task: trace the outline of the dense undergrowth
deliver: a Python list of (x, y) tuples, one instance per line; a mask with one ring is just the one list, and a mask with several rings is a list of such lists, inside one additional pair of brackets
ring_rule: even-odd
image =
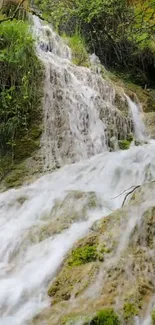
[(155, 1), (153, 0), (142, 1), (112, 0), (92, 0), (88, 1), (80, 0), (71, 1), (61, 0), (58, 1), (44, 0), (45, 1), (35, 0), (35, 2), (39, 7), (43, 13), (43, 17), (55, 24), (55, 26), (59, 32), (66, 32), (69, 36), (73, 36), (78, 31), (84, 38), (89, 50), (95, 52), (99, 57), (102, 63), (109, 69), (119, 72), (124, 72), (124, 74), (128, 74), (131, 80), (143, 86), (147, 85), (147, 86), (151, 87), (155, 85), (155, 47), (154, 43), (155, 33)]
[[(41, 106), (41, 101), (42, 91), (41, 82), (43, 75), (43, 70), (40, 62), (36, 56), (34, 42), (27, 22), (19, 19), (15, 19), (12, 21), (3, 22), (0, 26), (0, 99), (0, 178), (2, 178), (9, 170), (16, 169), (16, 164), (22, 162), (22, 160), (30, 156), (39, 146), (39, 139), (41, 132), (41, 123), (42, 119)], [(7, 15), (10, 15), (10, 11), (8, 11)], [(23, 167), (21, 173), (23, 175)]]

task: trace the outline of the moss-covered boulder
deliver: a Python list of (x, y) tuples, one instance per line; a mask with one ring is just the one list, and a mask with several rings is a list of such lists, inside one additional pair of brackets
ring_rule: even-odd
[[(114, 212), (110, 215), (94, 223), (88, 235), (79, 241), (68, 254), (57, 276), (53, 279), (48, 289), (48, 293), (51, 298), (51, 307), (46, 310), (35, 318), (33, 324), (48, 323), (51, 325), (63, 324), (68, 325), (83, 324), (81, 325), (94, 324), (101, 324), (107, 321), (110, 322), (104, 324), (114, 324), (131, 325), (135, 324), (135, 317), (138, 317), (140, 322), (144, 318), (150, 302), (155, 292), (155, 283), (154, 279), (155, 263), (154, 251), (155, 247), (154, 239), (155, 225), (154, 219), (155, 213), (154, 201), (155, 189), (155, 182), (151, 182), (139, 187), (129, 198), (124, 207)], [(108, 316), (104, 320), (105, 314), (105, 310), (112, 310)], [(102, 314), (103, 318), (98, 318), (98, 311), (104, 310)], [(148, 205), (148, 196), (150, 200)], [(112, 315), (112, 320), (109, 316)]]

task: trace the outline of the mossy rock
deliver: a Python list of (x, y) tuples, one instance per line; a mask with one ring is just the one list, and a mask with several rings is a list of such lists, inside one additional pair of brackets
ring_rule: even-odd
[[(44, 240), (51, 236), (59, 233), (68, 228), (75, 222), (86, 221), (89, 215), (89, 211), (101, 206), (100, 203), (94, 192), (88, 192), (76, 191), (74, 190), (67, 193), (65, 197), (61, 200), (55, 200), (52, 210), (49, 213), (42, 216), (42, 219), (40, 224), (31, 228), (27, 234), (27, 238), (33, 243), (39, 242)], [(88, 246), (92, 240), (93, 239), (89, 239)]]
[(90, 316), (80, 315), (74, 315), (70, 314), (72, 315), (68, 315), (62, 318), (61, 323), (61, 325), (77, 325), (75, 324), (80, 323), (80, 325), (85, 325), (90, 324), (90, 322), (92, 318), (91, 314)]
[(72, 297), (76, 297), (80, 295), (88, 286), (95, 278), (98, 272), (98, 266), (93, 263), (89, 263), (85, 264), (72, 267), (66, 266), (64, 266), (62, 270), (53, 282), (49, 288), (48, 293), (49, 296), (53, 298), (52, 303), (52, 304), (56, 304), (61, 301), (65, 301), (70, 299), (72, 295)]
[(149, 134), (152, 137), (150, 138), (155, 138), (155, 112), (147, 112), (146, 114), (145, 112), (144, 118), (145, 124)]
[(123, 307), (124, 314), (124, 318), (127, 320), (134, 317), (134, 316), (138, 315), (139, 311), (137, 307), (134, 303), (129, 302), (125, 302), (125, 303)]
[(90, 325), (120, 325), (120, 321), (118, 316), (112, 308), (106, 308), (104, 309), (99, 311), (96, 316), (91, 320), (93, 321), (90, 321)]
[[(52, 298), (51, 301), (52, 305), (46, 318), (42, 317), (42, 323), (46, 323), (52, 325), (63, 324), (60, 319), (64, 318), (64, 325), (74, 325), (78, 322), (83, 325), (87, 325), (94, 321), (98, 324), (112, 324), (108, 314), (108, 319), (98, 319), (98, 310), (106, 309), (117, 310), (122, 324), (133, 325), (136, 315), (142, 320), (155, 291), (153, 276), (155, 269), (155, 260), (153, 252), (154, 246), (152, 239), (154, 235), (154, 213), (153, 208), (146, 210), (136, 224), (126, 239), (126, 232), (128, 224), (134, 213), (134, 218), (137, 218), (137, 204), (140, 212), (149, 197), (153, 198), (155, 191), (155, 183), (150, 182), (142, 186), (137, 190), (134, 200), (130, 201), (130, 204), (114, 212), (110, 215), (96, 222), (90, 230), (89, 234), (78, 242), (67, 256), (58, 274), (49, 287), (49, 294)], [(95, 247), (97, 253), (101, 251), (105, 260), (101, 263), (98, 258), (92, 262), (84, 260), (84, 264), (81, 264), (81, 247)], [(68, 262), (74, 251), (77, 253), (76, 259), (80, 254), (80, 265), (68, 265)], [(91, 316), (90, 321), (84, 320), (83, 316)], [(124, 242), (125, 238), (125, 243), (120, 248), (120, 242)], [(119, 310), (117, 309), (119, 300)], [(72, 315), (67, 315), (70, 311)]]
[(151, 325), (155, 325), (155, 310), (153, 310), (151, 314)]
[(28, 175), (28, 171), (24, 165), (25, 164), (21, 164), (19, 165), (12, 170), (8, 175), (9, 176), (6, 176), (4, 180), (4, 184), (6, 187), (7, 188), (17, 187), (22, 185), (23, 184), (23, 180), (26, 175)]

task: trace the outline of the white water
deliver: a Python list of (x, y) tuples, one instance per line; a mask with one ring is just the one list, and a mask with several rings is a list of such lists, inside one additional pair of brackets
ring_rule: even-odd
[[(54, 276), (68, 251), (76, 241), (87, 233), (94, 221), (100, 218), (121, 206), (125, 193), (121, 196), (117, 196), (132, 186), (143, 183), (155, 178), (155, 144), (150, 144), (145, 146), (132, 148), (128, 151), (111, 153), (106, 152), (99, 154), (88, 160), (61, 168), (61, 170), (45, 176), (34, 183), (16, 190), (11, 190), (0, 195), (0, 315), (0, 325), (25, 325), (40, 311), (50, 304), (47, 294), (48, 283)], [(112, 118), (113, 128), (117, 131), (116, 122), (121, 113), (113, 106), (114, 92), (106, 82), (102, 81), (100, 77), (93, 76), (87, 68), (76, 68), (69, 62), (71, 53), (68, 47), (64, 46), (58, 36), (54, 33), (54, 44), (53, 51), (46, 52), (53, 43), (45, 42), (45, 34), (41, 46), (44, 50), (38, 49), (39, 55), (45, 63), (46, 71), (45, 87), (46, 91), (45, 106), (45, 131), (43, 141), (45, 164), (45, 169), (49, 168), (55, 154), (56, 160), (64, 160), (69, 150), (71, 150), (70, 161), (73, 154), (74, 159), (84, 159), (90, 155), (99, 153), (106, 148), (106, 135), (104, 122), (99, 119), (99, 113), (97, 107), (102, 104), (107, 105), (107, 118), (106, 122)], [(49, 236), (41, 240), (35, 237), (35, 229), (47, 225), (51, 219), (53, 207), (56, 199), (63, 199), (70, 190), (90, 191), (94, 191), (103, 205), (95, 211), (89, 211), (86, 220), (81, 215), (81, 220), (73, 223), (70, 227), (59, 234)], [(63, 144), (60, 149), (57, 142), (60, 135), (56, 133), (50, 112), (56, 103), (54, 99), (53, 84), (60, 83), (64, 77), (71, 82), (66, 81), (68, 88), (63, 88), (65, 82), (61, 83), (63, 101), (58, 109), (58, 115), (64, 114), (64, 119), (68, 120), (74, 137), (70, 138), (68, 134), (68, 124), (64, 123), (65, 127), (61, 135)], [(35, 33), (39, 35), (43, 32), (47, 35), (53, 33), (47, 26), (43, 28), (37, 20)], [(82, 129), (87, 119), (89, 113), (89, 126), (87, 135)], [(102, 94), (102, 98), (98, 98), (96, 91)], [(70, 107), (65, 114), (65, 106)], [(50, 83), (50, 78), (54, 78), (54, 82)], [(124, 124), (124, 133), (128, 124)], [(56, 77), (60, 72), (60, 78)]]
[[(61, 38), (47, 25), (43, 26), (38, 18), (34, 16), (34, 34), (38, 37), (37, 49), (38, 55), (45, 67), (44, 110), (44, 123), (45, 129), (42, 140), (43, 157), (45, 170), (50, 170), (55, 167), (85, 159), (109, 149), (111, 138), (116, 138), (116, 141), (121, 138), (126, 138), (127, 134), (131, 132), (132, 125), (130, 115), (127, 110), (125, 114), (115, 104), (116, 93), (114, 88), (98, 74), (87, 68), (73, 65), (71, 61), (71, 51)], [(120, 102), (125, 104), (126, 98), (122, 95)]]
[[(123, 198), (122, 196), (115, 199), (111, 199), (131, 186), (142, 183), (148, 180), (148, 168), (149, 170), (149, 180), (155, 178), (155, 146), (152, 144), (146, 146), (134, 148), (124, 152), (108, 153), (101, 154), (94, 157), (89, 160), (76, 164), (64, 167), (59, 171), (43, 177), (33, 184), (29, 186), (16, 190), (11, 190), (0, 195), (0, 261), (1, 265), (0, 274), (0, 295), (1, 317), (0, 324), (5, 325), (11, 324), (16, 325), (27, 324), (28, 320), (49, 303), (47, 296), (48, 281), (52, 279), (57, 269), (60, 265), (66, 253), (72, 246), (74, 242), (86, 233), (95, 220), (102, 217), (111, 211), (121, 206)], [(55, 199), (64, 197), (65, 193), (72, 190), (93, 191), (100, 197), (103, 205), (101, 209), (94, 212), (90, 211), (87, 221), (76, 222), (68, 229), (57, 235), (49, 237), (39, 242), (34, 242), (28, 238), (28, 233), (31, 231), (33, 237), (34, 226), (46, 225), (50, 218)], [(26, 198), (23, 204), (19, 203), (21, 198)]]
[(131, 111), (132, 116), (134, 125), (134, 131), (136, 139), (140, 141), (144, 142), (148, 141), (148, 136), (146, 130), (145, 125), (142, 118), (142, 110), (140, 106), (140, 102), (139, 104), (137, 104), (131, 100), (128, 96), (126, 96), (128, 103), (129, 107)]

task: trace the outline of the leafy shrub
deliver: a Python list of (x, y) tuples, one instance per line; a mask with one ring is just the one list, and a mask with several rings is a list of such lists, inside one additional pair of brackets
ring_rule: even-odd
[(0, 152), (0, 156), (9, 155), (12, 157), (12, 161), (18, 158), (18, 140), (23, 138), (29, 142), (37, 139), (31, 134), (31, 129), (35, 124), (40, 125), (42, 116), (40, 107), (40, 103), (42, 92), (40, 86), (43, 73), (41, 65), (35, 53), (34, 45), (34, 41), (29, 30), (28, 24), (19, 20), (12, 20), (14, 21), (5, 22), (0, 25), (0, 73)]
[(90, 325), (120, 325), (120, 323), (119, 319), (117, 315), (112, 308), (106, 308), (98, 312), (96, 316), (94, 318), (90, 323)]

